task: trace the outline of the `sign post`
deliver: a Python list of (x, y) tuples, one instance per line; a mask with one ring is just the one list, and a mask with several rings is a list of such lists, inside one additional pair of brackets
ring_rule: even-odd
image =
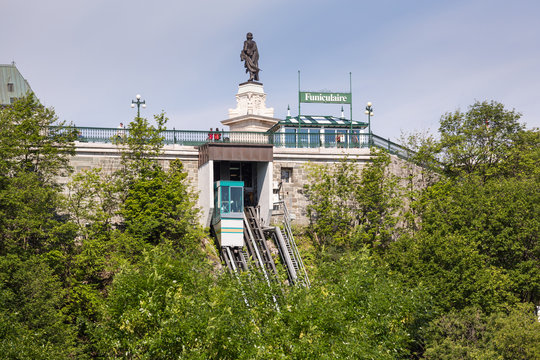
[(298, 114), (298, 132), (296, 138), (297, 148), (300, 143), (299, 139), (300, 135), (301, 127), (301, 97), (300, 92), (301, 94), (300, 88), (301, 90), (300, 83), (300, 69), (298, 72), (298, 84), (299, 98), (298, 109), (299, 107)]

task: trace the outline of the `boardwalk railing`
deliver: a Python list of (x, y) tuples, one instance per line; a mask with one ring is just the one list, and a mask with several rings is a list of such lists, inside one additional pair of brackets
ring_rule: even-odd
[[(161, 133), (165, 144), (174, 144), (190, 146), (197, 146), (212, 142), (218, 142), (242, 144), (270, 144), (276, 147), (291, 148), (362, 148), (375, 147), (384, 149), (403, 158), (410, 158), (414, 152), (374, 134), (367, 134), (345, 131), (338, 133), (297, 133), (279, 132), (275, 133), (261, 132), (222, 131), (216, 132), (189, 130), (174, 130), (166, 130)], [(64, 128), (77, 133), (79, 142), (112, 143), (114, 139), (128, 137), (130, 129), (82, 127)]]

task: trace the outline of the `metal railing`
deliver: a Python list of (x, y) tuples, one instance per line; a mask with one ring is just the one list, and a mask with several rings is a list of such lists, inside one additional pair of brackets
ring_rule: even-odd
[(292, 255), (294, 256), (297, 263), (300, 274), (296, 276), (300, 276), (302, 281), (304, 282), (305, 286), (310, 287), (310, 281), (306, 269), (295, 242), (291, 226), (291, 218), (285, 203), (283, 200), (274, 203), (277, 208), (278, 212), (281, 207), (283, 214), (283, 224), (285, 233), (290, 247), (292, 251)]
[(376, 147), (387, 150), (388, 152), (404, 159), (410, 159), (415, 154), (413, 151), (391, 141), (378, 136), (374, 134), (371, 134), (370, 147)]
[[(179, 130), (164, 130), (161, 134), (165, 144), (174, 144), (190, 146), (197, 146), (212, 142), (223, 143), (250, 144), (270, 144), (276, 147), (289, 148), (360, 148), (377, 147), (403, 158), (409, 159), (414, 153), (410, 150), (391, 141), (374, 134), (358, 133), (357, 129), (352, 134), (349, 130), (336, 133), (289, 133), (278, 132), (274, 133), (264, 132), (232, 131), (217, 131)], [(77, 135), (77, 140), (81, 142), (110, 143), (115, 139), (129, 136), (130, 129), (84, 127), (65, 127), (63, 131), (74, 131)]]
[[(175, 144), (191, 146), (196, 146), (211, 142), (247, 143), (250, 144), (271, 144), (272, 134), (264, 132), (237, 132), (225, 131), (215, 132), (191, 130), (165, 130), (160, 133), (165, 144)], [(111, 143), (117, 138), (123, 138), (128, 137), (130, 133), (130, 129), (109, 128), (77, 127), (75, 128), (66, 128), (77, 133), (77, 140), (81, 142), (106, 143)]]

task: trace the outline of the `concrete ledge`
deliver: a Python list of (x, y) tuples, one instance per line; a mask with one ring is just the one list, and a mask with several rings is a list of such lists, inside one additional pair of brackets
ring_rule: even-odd
[[(120, 157), (120, 146), (109, 143), (97, 143), (75, 142), (75, 146), (76, 156), (103, 156), (115, 158), (116, 157)], [(194, 160), (198, 158), (198, 148), (195, 146), (186, 146), (175, 144), (163, 146), (163, 153), (161, 154), (160, 159), (185, 159)]]

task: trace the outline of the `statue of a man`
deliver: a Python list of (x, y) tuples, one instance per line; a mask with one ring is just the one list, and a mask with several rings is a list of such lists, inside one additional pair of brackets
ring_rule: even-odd
[(245, 62), (244, 65), (246, 70), (246, 74), (248, 71), (250, 75), (249, 81), (259, 81), (259, 69), (258, 65), (259, 55), (256, 43), (253, 39), (252, 33), (247, 33), (247, 39), (244, 43), (244, 46), (240, 56), (241, 60)]

